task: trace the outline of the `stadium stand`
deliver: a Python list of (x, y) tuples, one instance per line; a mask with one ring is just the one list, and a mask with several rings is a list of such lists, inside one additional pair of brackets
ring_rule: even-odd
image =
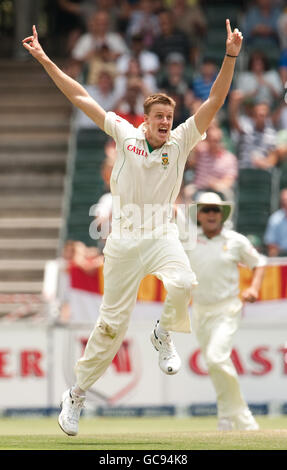
[(280, 171), (276, 168), (270, 171), (259, 169), (240, 169), (237, 183), (236, 212), (236, 230), (248, 236), (252, 235), (258, 237), (260, 241), (260, 247), (263, 243), (263, 237), (268, 218), (272, 212), (278, 208), (280, 181)]
[(28, 312), (30, 307), (35, 311), (39, 305), (45, 264), (47, 260), (57, 256), (59, 233), (61, 223), (62, 201), (70, 125), (71, 106), (38, 65), (31, 61), (15, 61), (10, 58), (0, 60), (0, 235), (0, 287), (1, 297), (0, 316), (9, 313), (13, 307)]
[(238, 24), (238, 17), (239, 9), (237, 5), (233, 5), (228, 2), (221, 2), (221, 4), (212, 4), (206, 5), (205, 12), (208, 28), (207, 35), (204, 44), (204, 51), (206, 55), (210, 58), (214, 59), (217, 64), (221, 66), (222, 58), (222, 52), (225, 48), (226, 34), (226, 30), (224, 22), (222, 22), (222, 18), (229, 18), (232, 25), (233, 24)]
[(96, 243), (89, 237), (89, 229), (92, 219), (89, 215), (89, 210), (99, 199), (104, 191), (104, 183), (101, 174), (101, 166), (105, 156), (104, 149), (104, 145), (107, 140), (107, 135), (100, 130), (96, 129), (79, 129), (76, 133), (74, 145), (71, 150), (72, 154), (71, 158), (70, 179), (68, 191), (66, 198), (68, 205), (66, 217), (66, 239), (75, 240), (80, 240), (89, 246)]

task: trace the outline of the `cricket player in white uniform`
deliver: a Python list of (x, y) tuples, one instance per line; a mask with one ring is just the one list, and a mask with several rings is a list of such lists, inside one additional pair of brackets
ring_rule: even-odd
[(128, 326), (130, 316), (136, 301), (140, 280), (148, 274), (153, 274), (162, 280), (174, 309), (163, 314), (152, 335), (152, 342), (159, 355), (159, 366), (166, 374), (174, 374), (180, 369), (180, 360), (168, 331), (191, 332), (188, 309), (192, 288), (196, 283), (196, 279), (179, 239), (176, 225), (170, 221), (168, 211), (162, 209), (173, 205), (180, 189), (186, 159), (191, 150), (202, 138), (214, 116), (224, 103), (232, 81), (236, 60), (242, 45), (242, 33), (236, 29), (231, 31), (230, 22), (226, 20), (227, 35), (225, 56), (219, 73), (208, 98), (195, 114), (174, 130), (172, 128), (175, 102), (165, 94), (157, 94), (147, 98), (144, 107), (144, 124), (137, 129), (111, 112), (105, 112), (79, 83), (60, 70), (47, 56), (39, 43), (36, 29), (33, 25), (33, 35), (23, 39), (23, 45), (40, 63), (58, 87), (72, 103), (84, 112), (105, 132), (115, 139), (118, 154), (111, 177), (111, 191), (117, 203), (113, 209), (112, 232), (107, 240), (104, 252), (104, 292), (99, 319), (89, 339), (83, 356), (76, 364), (76, 384), (63, 394), (59, 423), (63, 431), (70, 435), (77, 435), (80, 412), (85, 400), (85, 392), (102, 376), (120, 347)]
[[(251, 413), (242, 395), (236, 370), (230, 358), (232, 350), (232, 344), (234, 336), (240, 324), (243, 302), (253, 302), (257, 300), (262, 282), (266, 263), (266, 258), (257, 251), (245, 236), (224, 226), (224, 222), (230, 217), (232, 209), (232, 203), (223, 201), (215, 192), (202, 193), (197, 202), (199, 227), (197, 235), (197, 243), (194, 249), (187, 252), (192, 268), (196, 275), (198, 284), (192, 293), (192, 328), (196, 335), (212, 381), (216, 392), (217, 399), (218, 429), (223, 431), (236, 430), (258, 430), (258, 425)], [(250, 286), (242, 292), (242, 301), (239, 297), (239, 264), (247, 266), (253, 270)], [(171, 310), (170, 300), (167, 295), (164, 310)]]

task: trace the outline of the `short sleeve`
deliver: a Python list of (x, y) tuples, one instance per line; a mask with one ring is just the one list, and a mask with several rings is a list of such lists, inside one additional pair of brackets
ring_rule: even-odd
[(107, 134), (113, 138), (119, 147), (127, 136), (131, 136), (133, 131), (134, 131), (134, 127), (130, 123), (113, 112), (107, 112), (106, 115), (104, 129)]
[(266, 257), (259, 253), (251, 243), (248, 239), (248, 238), (242, 235), (240, 238), (240, 257), (240, 261), (251, 269), (255, 268), (256, 267), (261, 267), (266, 265), (267, 261)]
[(206, 138), (206, 132), (202, 136), (198, 130), (195, 123), (194, 116), (189, 117), (184, 123), (180, 124), (177, 128), (172, 131), (172, 139), (177, 141), (179, 145), (181, 150), (184, 154), (186, 158), (197, 143)]

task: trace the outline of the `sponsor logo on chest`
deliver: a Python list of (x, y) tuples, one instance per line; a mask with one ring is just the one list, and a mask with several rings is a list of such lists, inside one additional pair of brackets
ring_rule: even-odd
[(146, 149), (140, 148), (131, 144), (130, 143), (127, 147), (127, 150), (132, 152), (136, 154), (137, 155), (142, 156), (146, 158), (147, 158), (148, 154), (145, 150)]

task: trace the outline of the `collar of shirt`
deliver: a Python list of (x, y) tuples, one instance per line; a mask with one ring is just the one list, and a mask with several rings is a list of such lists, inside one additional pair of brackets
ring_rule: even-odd
[(228, 239), (228, 230), (224, 227), (223, 226), (220, 232), (220, 233), (215, 236), (211, 238), (208, 238), (204, 233), (202, 227), (199, 226), (197, 229), (198, 235), (198, 237), (201, 237), (207, 240), (215, 240), (218, 238), (222, 237), (226, 239), (227, 237)]
[[(140, 140), (144, 140), (146, 139), (145, 134), (145, 130), (144, 123), (142, 123), (136, 130), (136, 138)], [(165, 145), (171, 145), (172, 143), (171, 139), (171, 135), (170, 133), (169, 139), (165, 142), (161, 148)], [(157, 150), (159, 149), (155, 149), (153, 150)]]

